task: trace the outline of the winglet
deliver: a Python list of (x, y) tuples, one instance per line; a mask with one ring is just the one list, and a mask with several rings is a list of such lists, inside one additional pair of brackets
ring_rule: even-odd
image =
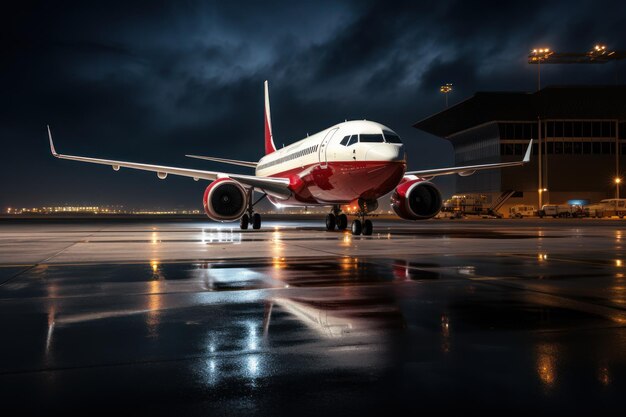
[(522, 161), (522, 162), (527, 163), (530, 161), (530, 155), (531, 157), (533, 139), (531, 139), (528, 146), (524, 157)]
[(54, 157), (58, 157), (58, 153), (56, 151), (54, 147), (51, 131), (49, 125), (47, 125), (49, 140), (51, 152)]

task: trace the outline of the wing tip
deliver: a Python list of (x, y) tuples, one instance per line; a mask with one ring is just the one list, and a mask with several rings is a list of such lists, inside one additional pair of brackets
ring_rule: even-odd
[(49, 125), (47, 125), (47, 129), (48, 133), (50, 148), (51, 152), (54, 157), (58, 157), (58, 154), (55, 149), (52, 137), (51, 130)]

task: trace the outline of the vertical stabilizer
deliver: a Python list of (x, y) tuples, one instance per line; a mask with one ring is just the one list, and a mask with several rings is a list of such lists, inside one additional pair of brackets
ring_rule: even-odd
[(268, 82), (267, 79), (264, 83), (265, 104), (264, 111), (265, 133), (265, 154), (267, 155), (277, 150), (274, 144), (273, 137), (271, 119), (270, 104), (269, 99)]

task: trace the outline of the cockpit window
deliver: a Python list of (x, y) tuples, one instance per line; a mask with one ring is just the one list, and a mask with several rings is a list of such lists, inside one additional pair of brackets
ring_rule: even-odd
[(340, 141), (340, 145), (347, 146), (347, 144), (350, 138), (350, 135), (346, 136)]
[(360, 142), (365, 143), (363, 142), (376, 143), (382, 143), (384, 142), (383, 135), (381, 134), (361, 134), (360, 137)]
[(388, 131), (384, 131), (385, 138), (387, 143), (391, 143), (400, 144), (402, 143), (399, 137), (394, 133)]
[(358, 135), (352, 135), (349, 141), (348, 142), (347, 146), (350, 146), (358, 142)]

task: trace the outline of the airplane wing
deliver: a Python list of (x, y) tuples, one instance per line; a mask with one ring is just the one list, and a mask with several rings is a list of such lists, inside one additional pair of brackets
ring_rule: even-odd
[(507, 162), (465, 166), (433, 169), (406, 172), (405, 175), (409, 176), (410, 175), (428, 179), (442, 175), (458, 174), (461, 176), (467, 176), (471, 175), (477, 171), (515, 166), (523, 165), (530, 161), (533, 140), (531, 139), (526, 151), (524, 158), (520, 161)]
[(253, 162), (237, 160), (221, 158), (205, 156), (193, 155), (185, 155), (186, 157), (211, 161), (224, 163), (255, 168), (258, 164), (257, 162)]
[(200, 179), (212, 181), (221, 178), (230, 178), (254, 189), (279, 197), (287, 197), (291, 195), (291, 191), (289, 188), (289, 180), (285, 178), (263, 177), (201, 170), (140, 163), (104, 159), (60, 154), (56, 152), (52, 138), (51, 132), (48, 125), (48, 133), (51, 152), (53, 156), (57, 158), (111, 166), (117, 172), (121, 167), (146, 171), (155, 172), (160, 179), (164, 179), (169, 175), (174, 175), (188, 177), (192, 178), (196, 181)]

